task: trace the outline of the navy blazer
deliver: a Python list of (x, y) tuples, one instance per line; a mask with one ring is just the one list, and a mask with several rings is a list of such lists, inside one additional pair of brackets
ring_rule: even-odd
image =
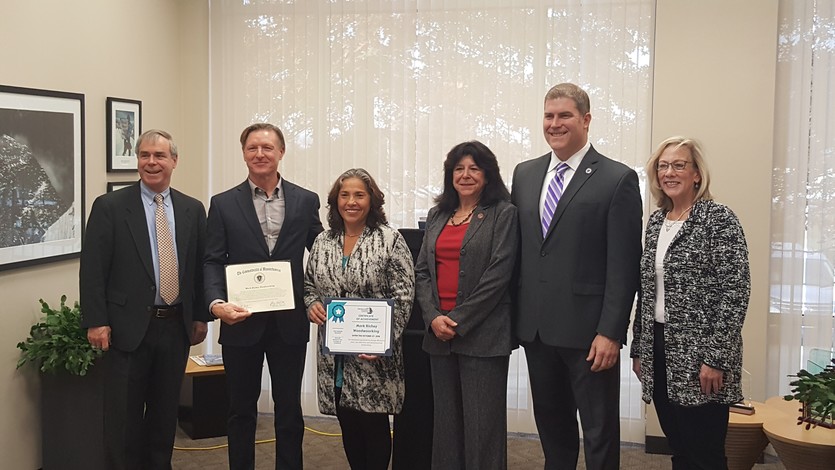
[[(151, 244), (139, 183), (99, 196), (94, 202), (87, 225), (80, 263), (80, 302), (82, 310), (82, 327), (111, 326), (111, 343), (116, 349), (127, 352), (135, 350), (144, 337), (151, 317), (150, 310), (155, 305), (156, 287)], [(203, 300), (203, 282), (202, 259), (205, 246), (206, 222), (205, 208), (201, 202), (171, 188), (170, 195), (174, 211), (177, 254), (178, 252), (180, 297), (183, 307), (183, 318), (186, 334), (192, 331), (192, 321), (211, 321), (207, 305)]]
[(454, 353), (478, 357), (487, 357), (509, 355), (514, 346), (512, 328), (511, 279), (518, 249), (518, 231), (517, 208), (508, 202), (501, 201), (491, 206), (481, 205), (474, 213), (468, 226), (461, 246), (459, 262), (458, 293), (456, 299), (456, 307), (447, 315), (459, 324), (455, 329), (457, 336), (446, 343), (436, 337), (430, 327), (431, 321), (441, 314), (437, 284), (435, 250), (437, 240), (452, 213), (440, 211), (436, 205), (428, 213), (423, 243), (416, 264), (416, 300), (420, 305), (428, 332), (424, 336), (423, 349), (431, 354), (447, 354)]
[(539, 334), (541, 342), (553, 346), (588, 349), (597, 333), (625, 344), (630, 313), (638, 286), (641, 249), (642, 204), (635, 171), (600, 154), (592, 146), (577, 169), (558, 204), (546, 237), (542, 236), (539, 200), (552, 153), (518, 164), (514, 172), (512, 190), (512, 201), (519, 209), (520, 245), (517, 334), (520, 341), (531, 342)]
[(207, 304), (216, 299), (226, 300), (225, 265), (230, 264), (248, 263), (275, 260), (289, 260), (291, 264), (295, 309), (289, 311), (267, 312), (256, 313), (242, 322), (232, 325), (221, 323), (219, 343), (234, 346), (250, 346), (257, 343), (265, 330), (268, 321), (274, 321), (283, 339), (289, 344), (302, 344), (308, 342), (310, 328), (303, 299), (304, 278), (303, 263), (304, 250), (311, 248), (316, 237), (323, 229), (318, 213), (320, 205), (318, 195), (308, 190), (282, 179), (281, 184), (285, 202), (285, 216), (280, 233), (273, 250), (269, 251), (254, 207), (251, 188), (248, 180), (213, 197), (209, 208), (207, 246), (204, 264)]

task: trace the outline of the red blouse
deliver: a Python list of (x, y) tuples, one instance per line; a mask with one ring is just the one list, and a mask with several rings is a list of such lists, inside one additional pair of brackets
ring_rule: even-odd
[(459, 272), (459, 262), (460, 250), (469, 223), (457, 226), (446, 225), (437, 239), (435, 258), (436, 262), (437, 284), (441, 310), (450, 311), (455, 307), (458, 288)]

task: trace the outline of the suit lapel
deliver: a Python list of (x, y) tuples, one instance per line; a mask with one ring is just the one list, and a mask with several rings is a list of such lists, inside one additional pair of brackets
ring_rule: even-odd
[(185, 204), (179, 193), (172, 189), (170, 191), (174, 212), (176, 239), (176, 246), (178, 258), (179, 269), (178, 269), (180, 284), (182, 286), (184, 279), (184, 271), (183, 267), (186, 266), (187, 256), (189, 252), (189, 244), (192, 220), (189, 208)]
[(274, 247), (273, 254), (277, 251), (282, 241), (282, 234), (285, 233), (284, 227), (287, 226), (287, 223), (298, 206), (299, 196), (296, 186), (283, 179), (281, 181), (281, 191), (285, 192), (283, 193), (285, 208), (284, 221), (282, 225), (282, 230), (280, 231)]
[(151, 241), (149, 235), (149, 228), (147, 224), (145, 210), (143, 206), (144, 203), (141, 196), (139, 183), (133, 187), (130, 194), (127, 194), (125, 209), (125, 220), (135, 244), (137, 252), (148, 275), (151, 279), (155, 279), (153, 264)]
[(246, 225), (251, 230), (263, 252), (269, 256), (269, 251), (253, 204), (252, 193), (248, 180), (245, 180), (242, 184), (237, 187), (236, 201), (238, 205)]
[(473, 215), (470, 221), (469, 226), (466, 231), (462, 243), (462, 248), (466, 246), (483, 224), (483, 222), (487, 215), (488, 208), (483, 206), (479, 207)]

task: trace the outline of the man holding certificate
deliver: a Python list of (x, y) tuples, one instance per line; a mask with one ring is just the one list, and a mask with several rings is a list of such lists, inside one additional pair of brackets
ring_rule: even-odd
[(350, 467), (354, 469), (387, 470), (391, 454), (391, 439), (388, 414), (400, 413), (404, 398), (404, 380), (401, 338), (411, 312), (414, 293), (414, 267), (408, 246), (400, 233), (388, 226), (383, 208), (384, 196), (371, 176), (364, 169), (350, 169), (337, 179), (328, 195), (328, 221), (330, 229), (317, 237), (310, 254), (305, 277), (305, 303), (310, 321), (320, 326), (318, 337), (318, 395), (320, 412), (337, 416), (341, 427), (343, 444)]
[(257, 123), (246, 128), (241, 136), (243, 156), (248, 168), (248, 180), (212, 198), (209, 212), (206, 256), (204, 264), (206, 293), (212, 315), (222, 320), (220, 335), (230, 403), (230, 415), (228, 423), (228, 455), (231, 469), (250, 469), (255, 467), (255, 435), (258, 399), (260, 395), (262, 367), (265, 355), (269, 365), (275, 409), (276, 469), (301, 469), (304, 425), (300, 401), (303, 370), (310, 327), (305, 315), (302, 293), (304, 250), (311, 248), (316, 237), (323, 229), (318, 215), (319, 201), (317, 194), (286, 181), (277, 170), (285, 151), (285, 142), (281, 131), (271, 124)]

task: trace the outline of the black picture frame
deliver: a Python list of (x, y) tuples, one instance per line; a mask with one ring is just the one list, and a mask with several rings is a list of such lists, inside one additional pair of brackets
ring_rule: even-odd
[(84, 94), (0, 85), (0, 206), (4, 208), (0, 212), (0, 271), (79, 257), (81, 250), (85, 218), (84, 187), (85, 148), (84, 135)]
[(134, 145), (142, 131), (141, 101), (121, 98), (107, 97), (106, 101), (107, 131), (107, 172), (136, 172), (136, 157)]
[(127, 181), (123, 182), (107, 182), (107, 192), (110, 192), (119, 190), (133, 185), (137, 183), (137, 181)]

